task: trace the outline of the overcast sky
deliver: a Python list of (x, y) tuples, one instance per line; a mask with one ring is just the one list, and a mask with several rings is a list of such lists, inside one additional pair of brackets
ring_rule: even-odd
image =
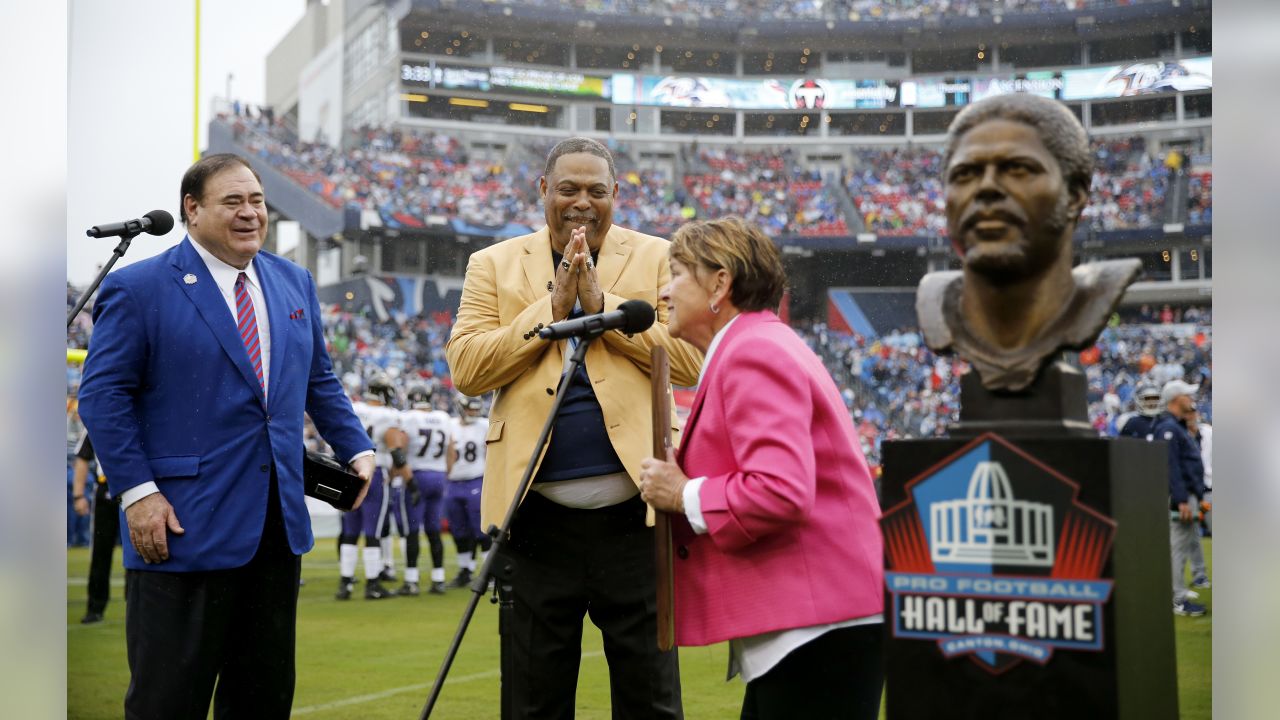
[[(87, 238), (84, 231), (94, 225), (136, 218), (158, 208), (178, 216), (178, 188), (182, 173), (194, 160), (195, 0), (71, 0), (69, 7), (67, 194), (67, 279), (79, 286), (90, 283), (119, 241)], [(204, 0), (201, 4), (200, 43), (200, 146), (203, 150), (213, 98), (227, 95), (227, 74), (232, 74), (231, 94), (252, 105), (265, 102), (265, 57), (305, 13), (306, 0)], [(164, 237), (139, 236), (116, 267), (151, 256), (182, 240), (182, 225)]]

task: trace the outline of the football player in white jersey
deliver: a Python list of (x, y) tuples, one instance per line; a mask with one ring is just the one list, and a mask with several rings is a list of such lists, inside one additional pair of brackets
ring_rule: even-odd
[[(482, 564), (492, 542), (480, 524), (481, 491), (486, 459), (486, 441), (489, 425), (488, 419), (482, 416), (483, 404), (481, 398), (458, 395), (457, 402), (459, 417), (454, 419), (454, 428), (449, 454), (454, 460), (448, 474), (446, 496), (446, 513), (457, 550), (459, 573), (452, 584), (459, 588), (468, 586), (478, 561)], [(475, 553), (477, 542), (480, 546), (480, 554)]]
[[(335, 596), (339, 600), (349, 600), (354, 584), (354, 576), (359, 556), (358, 539), (361, 532), (361, 516), (359, 511), (340, 511), (340, 529), (338, 539), (338, 547), (340, 570), (340, 579), (339, 588)], [(363, 421), (367, 410), (362, 398), (363, 382), (355, 372), (348, 371), (343, 376), (342, 381), (357, 416), (361, 418), (362, 426), (368, 428)]]
[(407, 565), (404, 584), (397, 592), (402, 595), (419, 595), (419, 574), (417, 563), (419, 552), (419, 528), (427, 535), (432, 563), (429, 593), (442, 595), (445, 591), (444, 549), (441, 537), (441, 521), (446, 479), (450, 463), (449, 449), (453, 426), (452, 418), (445, 411), (433, 409), (430, 390), (418, 384), (408, 390), (407, 396), (412, 408), (401, 413), (401, 429), (407, 434), (407, 458), (412, 474), (407, 511), (408, 518)]
[[(376, 439), (376, 461), (378, 466), (384, 469), (386, 480), (384, 502), (377, 521), (377, 530), (380, 543), (383, 569), (378, 578), (385, 588), (396, 581), (395, 550), (397, 546), (391, 532), (393, 524), (398, 538), (408, 538), (406, 498), (408, 487), (412, 480), (412, 474), (408, 462), (408, 437), (401, 428), (401, 412), (396, 401), (397, 393), (389, 378), (385, 380), (385, 386), (380, 394), (385, 398), (384, 413), (375, 429)], [(385, 378), (386, 374), (378, 374), (379, 383)]]
[(398, 412), (387, 405), (394, 396), (394, 389), (384, 374), (378, 374), (369, 379), (362, 401), (353, 402), (353, 409), (371, 439), (375, 442), (377, 467), (364, 502), (357, 511), (343, 514), (342, 534), (340, 538), (340, 586), (336, 598), (345, 600), (349, 598), (354, 585), (354, 576), (357, 557), (356, 542), (361, 531), (366, 536), (363, 557), (366, 580), (365, 599), (381, 599), (393, 596), (392, 592), (383, 587), (379, 579), (384, 567), (380, 538), (380, 532), (386, 518), (388, 470), (392, 465), (391, 445), (403, 446), (403, 436), (398, 430)]

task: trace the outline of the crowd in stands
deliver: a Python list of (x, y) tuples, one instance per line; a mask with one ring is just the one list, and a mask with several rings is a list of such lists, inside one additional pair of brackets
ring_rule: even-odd
[(854, 151), (854, 165), (845, 171), (844, 182), (862, 218), (866, 231), (887, 236), (941, 235), (945, 233), (945, 201), (942, 179), (942, 155), (938, 150), (918, 148), (899, 148), (883, 149), (861, 148)]
[(357, 131), (358, 142), (352, 150), (343, 152), (324, 144), (292, 140), (279, 126), (234, 119), (241, 141), (256, 158), (266, 161), (337, 208), (352, 204), (378, 212), (384, 223), (393, 227), (424, 227), (429, 217), (459, 218), (473, 225), (500, 226), (510, 222), (538, 225), (542, 214), (536, 211), (536, 181), (542, 170), (527, 162), (511, 168), (489, 158), (472, 158), (456, 137), (436, 132), (365, 128)]
[[(819, 323), (795, 328), (825, 361), (849, 408), (865, 452), (873, 466), (879, 466), (881, 443), (886, 439), (940, 437), (959, 419), (959, 377), (969, 370), (966, 362), (952, 356), (940, 356), (927, 349), (915, 328), (904, 328), (873, 338), (838, 333)], [(1133, 409), (1137, 387), (1147, 381), (1159, 386), (1175, 378), (1200, 385), (1199, 408), (1206, 420), (1212, 422), (1212, 314), (1206, 309), (1140, 306), (1115, 315), (1094, 345), (1077, 356), (1088, 382), (1089, 418), (1101, 436), (1115, 436), (1119, 419)], [(451, 326), (448, 312), (425, 317), (399, 317), (380, 323), (371, 312), (351, 312), (328, 306), (322, 318), (335, 371), (353, 395), (359, 392), (360, 381), (380, 369), (388, 374), (402, 395), (415, 383), (426, 386), (441, 407), (447, 407), (453, 389), (443, 349)], [(68, 333), (68, 348), (86, 348), (91, 328), (87, 311)], [(79, 385), (79, 365), (68, 362), (68, 395)], [(68, 310), (78, 293), (68, 284)]]
[(424, 385), (438, 399), (447, 399), (452, 386), (443, 348), (451, 326), (445, 317), (409, 317), (380, 322), (371, 318), (370, 314), (347, 312), (335, 307), (324, 308), (323, 321), (327, 343), (336, 373), (353, 392), (359, 389), (359, 381), (378, 370), (386, 372), (400, 391), (401, 398), (415, 384)]
[(1212, 422), (1212, 318), (1209, 310), (1194, 307), (1175, 311), (1167, 305), (1157, 312), (1144, 306), (1134, 322), (1114, 322), (1105, 328), (1094, 347), (1082, 352), (1080, 359), (1087, 377), (1091, 420), (1100, 433), (1110, 436), (1118, 432), (1117, 419), (1132, 409), (1133, 395), (1140, 384), (1151, 383), (1160, 386), (1171, 380), (1180, 379), (1200, 386), (1197, 402), (1201, 413), (1207, 422)]
[[(377, 212), (385, 224), (392, 227), (424, 227), (428, 217), (459, 218), (473, 225), (500, 227), (513, 223), (536, 229), (544, 222), (536, 189), (543, 167), (529, 159), (508, 167), (499, 158), (471, 159), (455, 137), (428, 131), (365, 128), (357, 132), (353, 149), (343, 152), (327, 145), (294, 140), (282, 127), (244, 116), (223, 119), (232, 124), (240, 142), (257, 158), (278, 169), (334, 207), (350, 205)], [(666, 236), (687, 219), (737, 212), (758, 223), (770, 234), (841, 235), (849, 232), (838, 206), (817, 172), (800, 168), (789, 149), (742, 153), (729, 149), (703, 151), (697, 155), (706, 172), (688, 174), (678, 183), (664, 170), (637, 168), (625, 152), (615, 152), (619, 173), (619, 197), (614, 211), (619, 224)], [(544, 157), (549, 148), (529, 146), (528, 158)]]
[(825, 362), (849, 408), (865, 455), (873, 468), (880, 466), (881, 443), (887, 439), (942, 437), (959, 416), (959, 378), (967, 369), (967, 363), (953, 357), (936, 355), (925, 346), (919, 333), (912, 329), (896, 330), (878, 338), (866, 338), (857, 334), (848, 335), (832, 331), (822, 324), (798, 330)]
[(665, 170), (652, 170), (619, 171), (619, 193), (614, 210), (614, 222), (624, 227), (644, 230), (663, 237), (667, 237), (693, 216), (693, 210), (684, 204), (686, 195)]
[[(771, 236), (843, 236), (852, 233), (836, 194), (847, 191), (866, 231), (887, 236), (938, 236), (946, 234), (941, 150), (934, 148), (852, 148), (852, 162), (839, 179), (825, 180), (817, 170), (802, 166), (791, 148), (741, 149), (704, 149), (692, 153), (685, 176), (673, 179), (670, 169), (643, 169), (615, 144), (620, 196), (614, 208), (618, 224), (665, 236), (687, 219), (737, 213), (760, 225)], [(334, 207), (354, 205), (377, 213), (388, 227), (424, 227), (431, 218), (458, 218), (472, 225), (501, 229), (510, 223), (535, 229), (544, 223), (536, 188), (547, 148), (536, 142), (504, 157), (472, 157), (457, 137), (431, 131), (365, 128), (357, 132), (346, 152), (325, 145), (298, 141), (279, 125), (239, 116), (223, 119), (232, 123), (241, 143), (256, 157), (283, 172)], [(1159, 226), (1165, 222), (1165, 200), (1172, 181), (1182, 170), (1182, 155), (1175, 150), (1149, 152), (1144, 138), (1093, 139), (1095, 163), (1090, 204), (1084, 210), (1081, 226), (1102, 232)], [(1201, 169), (1191, 175), (1189, 199), (1196, 225), (1210, 220), (1211, 172)]]
[(1172, 174), (1181, 168), (1181, 154), (1176, 150), (1170, 150), (1154, 156), (1147, 152), (1145, 141), (1141, 136), (1120, 139), (1094, 139), (1092, 143), (1095, 165), (1092, 181), (1090, 202), (1083, 211), (1081, 225), (1100, 231), (1120, 230), (1161, 225), (1164, 221), (1164, 205)]
[(1192, 225), (1205, 225), (1212, 224), (1212, 188), (1213, 172), (1207, 168), (1202, 170), (1194, 170), (1190, 173), (1188, 183), (1188, 209), (1187, 224)]
[(684, 188), (699, 217), (714, 217), (728, 213), (737, 214), (758, 225), (770, 236), (797, 235), (843, 235), (849, 233), (835, 201), (824, 188), (822, 176), (817, 170), (801, 168), (790, 148), (743, 152), (726, 148), (700, 150), (697, 158), (707, 170), (688, 174), (684, 178)]
[[(496, 0), (502, 4), (515, 4), (593, 13), (731, 20), (841, 20), (866, 21), (920, 19), (934, 17), (977, 17), (1003, 13), (1072, 11), (1139, 4), (1147, 0), (725, 0), (718, 2), (687, 0)], [(494, 0), (483, 0), (486, 5)]]
[[(845, 171), (844, 183), (861, 215), (866, 231), (889, 236), (941, 235), (945, 233), (945, 206), (941, 151), (926, 148), (855, 149), (853, 166)], [(1090, 202), (1083, 212), (1081, 226), (1102, 232), (1157, 226), (1164, 222), (1165, 200), (1172, 177), (1180, 166), (1174, 159), (1180, 157), (1176, 149), (1151, 155), (1142, 136), (1120, 139), (1094, 139), (1091, 143), (1095, 160)]]
[[(936, 355), (926, 347), (915, 329), (896, 330), (877, 339), (837, 333), (820, 324), (799, 331), (825, 360), (849, 407), (871, 465), (879, 465), (881, 441), (889, 439), (945, 436), (949, 426), (959, 420), (959, 377), (968, 371), (967, 363), (954, 357)], [(1197, 400), (1202, 417), (1212, 422), (1212, 316), (1205, 308), (1172, 309), (1167, 305), (1159, 310), (1144, 306), (1123, 320), (1118, 314), (1103, 331), (1094, 346), (1079, 353), (1078, 363), (1087, 378), (1088, 417), (1099, 435), (1111, 437), (1118, 433), (1120, 420), (1135, 409), (1135, 390), (1145, 382), (1158, 386), (1175, 379), (1201, 385)]]

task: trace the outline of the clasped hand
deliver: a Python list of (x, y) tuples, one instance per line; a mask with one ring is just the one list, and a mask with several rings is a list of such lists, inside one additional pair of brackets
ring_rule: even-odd
[(552, 294), (553, 323), (567, 318), (573, 310), (575, 302), (580, 303), (584, 314), (595, 314), (603, 311), (604, 297), (598, 282), (597, 272), (586, 239), (586, 227), (580, 227), (571, 231), (571, 237), (565, 248), (562, 262), (556, 267), (555, 282)]

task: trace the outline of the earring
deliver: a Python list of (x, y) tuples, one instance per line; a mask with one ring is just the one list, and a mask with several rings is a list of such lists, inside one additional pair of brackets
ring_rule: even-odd
[(713, 314), (718, 314), (720, 310), (719, 306), (713, 303), (709, 304), (710, 309)]

